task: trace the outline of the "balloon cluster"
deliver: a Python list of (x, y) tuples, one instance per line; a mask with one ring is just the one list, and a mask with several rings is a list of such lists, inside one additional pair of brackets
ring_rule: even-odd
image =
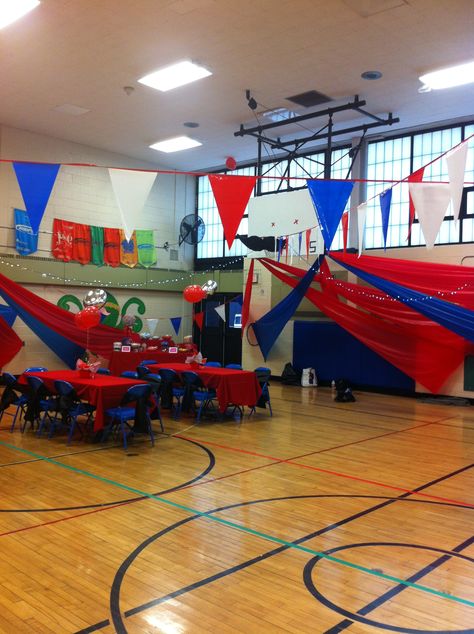
[(197, 285), (190, 285), (185, 288), (183, 292), (183, 296), (185, 300), (191, 303), (195, 303), (200, 301), (209, 295), (212, 295), (217, 289), (218, 283), (214, 280), (209, 280), (201, 286)]
[(107, 300), (107, 293), (102, 288), (88, 291), (83, 300), (83, 304), (84, 308), (74, 315), (74, 319), (75, 325), (82, 330), (87, 330), (98, 325), (101, 320), (101, 311)]

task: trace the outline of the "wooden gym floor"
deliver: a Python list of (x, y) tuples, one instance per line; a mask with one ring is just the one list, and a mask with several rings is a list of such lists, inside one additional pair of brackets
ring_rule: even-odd
[(145, 439), (136, 439), (126, 454), (121, 447), (95, 445), (77, 441), (67, 448), (64, 437), (37, 439), (32, 431), (8, 433), (9, 416), (3, 419), (0, 432), (0, 633), (144, 632), (170, 634), (291, 632), (295, 633), (436, 632), (474, 632), (474, 408), (451, 407), (405, 398), (356, 392), (357, 403), (334, 403), (330, 388), (304, 389), (271, 383), (273, 418), (260, 409), (250, 420), (194, 423), (192, 418), (164, 419), (167, 435), (159, 435), (153, 450)]

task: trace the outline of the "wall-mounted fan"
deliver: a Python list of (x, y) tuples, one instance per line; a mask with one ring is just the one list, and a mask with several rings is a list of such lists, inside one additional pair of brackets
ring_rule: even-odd
[(202, 218), (193, 214), (189, 214), (184, 217), (181, 222), (179, 232), (179, 246), (184, 242), (188, 244), (197, 244), (202, 240), (205, 234), (205, 224)]

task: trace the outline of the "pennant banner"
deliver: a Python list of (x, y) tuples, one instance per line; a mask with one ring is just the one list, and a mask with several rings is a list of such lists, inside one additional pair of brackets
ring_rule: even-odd
[[(409, 195), (409, 227), (408, 231), (407, 240), (410, 238), (411, 230), (415, 215), (415, 206), (410, 194)], [(417, 182), (422, 182), (425, 168), (421, 167), (421, 168), (411, 174), (408, 178), (408, 183)]]
[(17, 209), (14, 209), (14, 216), (16, 239), (16, 249), (19, 254), (25, 256), (36, 252), (38, 245), (38, 233), (34, 233), (30, 223), (29, 217), (26, 211)]
[(344, 212), (342, 216), (341, 221), (343, 236), (343, 251), (346, 252), (347, 250), (348, 228), (348, 224), (349, 216), (348, 212)]
[(460, 208), (464, 184), (464, 178), (466, 166), (468, 146), (468, 142), (466, 141), (450, 152), (445, 156), (448, 168), (448, 175), (450, 184), (451, 200), (451, 210), (455, 221), (457, 221), (459, 217)]
[(223, 304), (219, 306), (214, 308), (215, 311), (224, 322), (226, 321), (225, 314), (225, 304)]
[(384, 243), (384, 250), (386, 250), (386, 246), (391, 204), (392, 196), (392, 188), (391, 188), (381, 193), (379, 197), (380, 205), (382, 220), (382, 228)]
[(249, 201), (248, 210), (249, 235), (264, 236), (277, 236), (293, 234), (304, 231), (315, 226), (317, 222), (310, 194), (307, 189), (297, 191), (276, 193), (255, 197)]
[(170, 318), (171, 323), (176, 335), (180, 334), (179, 333), (180, 328), (182, 319), (181, 317), (172, 317), (174, 318)]
[[(256, 182), (256, 177), (248, 176), (232, 176), (211, 174), (208, 178), (211, 185), (223, 228), (225, 238), (229, 249), (231, 248), (240, 223), (243, 216)], [(249, 231), (249, 234), (259, 235), (253, 231)], [(267, 233), (261, 235), (269, 235), (268, 231)]]
[(159, 320), (157, 319), (159, 318), (145, 318), (145, 319), (147, 326), (148, 331), (151, 335), (155, 335), (157, 325)]
[(196, 313), (193, 315), (193, 319), (194, 321), (201, 331), (202, 331), (203, 326), (204, 312), (202, 311), (198, 313)]
[(30, 221), (33, 233), (37, 233), (59, 170), (60, 165), (54, 164), (16, 163), (14, 161), (13, 166), (21, 192)]
[(308, 187), (319, 221), (326, 248), (329, 249), (331, 245), (354, 184), (352, 181), (335, 181), (307, 180)]
[(144, 206), (156, 178), (156, 173), (132, 170), (128, 170), (109, 168), (109, 173), (117, 203), (121, 213), (122, 225), (127, 240), (130, 240)]
[(451, 190), (449, 184), (425, 182), (427, 183), (409, 183), (410, 194), (424, 235), (427, 249), (431, 249), (434, 245), (437, 235), (451, 199)]
[(365, 229), (366, 218), (367, 208), (367, 201), (357, 206), (358, 233), (358, 247), (359, 257), (361, 254), (363, 249)]

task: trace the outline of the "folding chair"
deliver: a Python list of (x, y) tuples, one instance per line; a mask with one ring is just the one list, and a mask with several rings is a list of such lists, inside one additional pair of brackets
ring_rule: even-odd
[[(161, 401), (162, 407), (169, 407), (171, 410), (171, 414), (175, 409), (175, 418), (179, 418), (181, 411), (181, 402), (185, 392), (184, 388), (181, 384), (179, 376), (175, 371), (169, 368), (160, 368), (159, 373), (162, 380), (160, 394), (161, 392)], [(174, 404), (174, 399), (176, 399), (176, 404)]]
[(216, 394), (215, 390), (207, 388), (202, 381), (198, 374), (192, 371), (183, 371), (182, 375), (185, 388), (187, 394), (187, 398), (191, 397), (191, 404), (196, 412), (196, 402), (199, 403), (196, 419), (198, 423), (201, 418), (201, 414), (211, 407), (215, 410), (213, 402), (216, 398)]
[(145, 365), (138, 365), (136, 369), (136, 373), (138, 378), (141, 379), (146, 380), (146, 375), (151, 373), (151, 370)]
[[(127, 450), (127, 435), (133, 435), (133, 428), (128, 422), (135, 419), (137, 406), (141, 403), (144, 404), (149, 400), (152, 388), (150, 384), (138, 384), (130, 387), (123, 397), (119, 406), (105, 410), (106, 417), (110, 419), (110, 421), (104, 430), (102, 436), (102, 443), (112, 429), (120, 426), (120, 430), (123, 439), (124, 449)], [(143, 408), (146, 416), (147, 430), (150, 436), (152, 446), (154, 446), (154, 437), (151, 424), (151, 420), (146, 407)]]
[(161, 396), (161, 388), (162, 380), (160, 375), (156, 374), (150, 372), (143, 377), (143, 380), (147, 381), (151, 386), (151, 394), (150, 399), (154, 406), (153, 408), (150, 408), (150, 418), (156, 419), (156, 414), (157, 416), (161, 427), (161, 431), (164, 432), (164, 428), (162, 419), (161, 414), (160, 402)]
[(225, 368), (230, 369), (242, 370), (242, 366), (239, 364), (231, 363), (226, 365)]
[(266, 367), (259, 367), (254, 370), (256, 374), (261, 388), (261, 395), (257, 404), (250, 409), (249, 416), (250, 416), (256, 411), (256, 407), (262, 408), (266, 408), (267, 403), (268, 405), (271, 418), (273, 416), (272, 411), (269, 388), (269, 381), (271, 374), (271, 370)]
[(50, 413), (56, 412), (58, 399), (49, 392), (45, 386), (41, 378), (27, 374), (26, 378), (29, 388), (29, 394), (27, 394), (27, 402), (23, 425), (21, 431), (24, 432), (28, 421), (32, 428), (37, 421), (39, 428), (47, 420), (51, 423), (53, 419)]
[[(57, 427), (65, 427), (69, 430), (67, 444), (70, 444), (73, 437), (76, 425), (83, 437), (88, 425), (91, 423), (95, 407), (87, 403), (82, 402), (69, 382), (62, 380), (56, 380), (54, 384), (56, 393), (58, 394), (56, 413), (51, 422), (48, 438), (52, 437)], [(45, 418), (42, 419), (38, 432), (38, 436), (41, 436), (45, 422)], [(81, 429), (78, 419), (81, 416), (85, 416), (86, 419)], [(58, 423), (58, 416), (61, 417)]]
[(137, 379), (139, 378), (137, 373), (138, 372), (126, 370), (128, 371), (123, 371), (120, 376), (124, 378), (130, 378)]
[[(25, 415), (28, 399), (25, 394), (18, 394), (16, 390), (19, 389), (17, 380), (15, 376), (7, 372), (3, 372), (2, 377), (5, 387), (0, 402), (0, 422), (5, 414), (13, 417), (10, 432), (13, 432), (17, 421)], [(16, 408), (14, 413), (7, 411), (10, 406), (12, 406)]]
[(97, 370), (97, 374), (107, 375), (111, 375), (111, 371), (107, 368), (100, 368)]
[(222, 367), (221, 363), (216, 361), (209, 361), (205, 363), (205, 367)]

